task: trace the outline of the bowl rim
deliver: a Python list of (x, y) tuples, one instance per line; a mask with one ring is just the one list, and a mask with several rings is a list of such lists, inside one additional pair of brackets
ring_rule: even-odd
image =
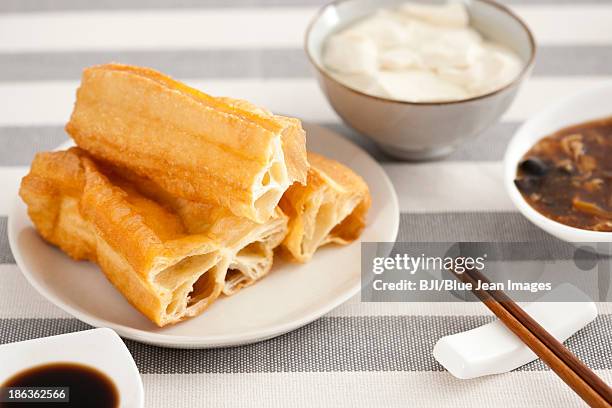
[[(587, 230), (567, 225), (547, 217), (538, 211), (529, 204), (514, 184), (517, 166), (524, 154), (536, 143), (548, 135), (545, 134), (535, 138), (533, 143), (528, 144), (526, 149), (517, 148), (527, 136), (533, 133), (526, 131), (533, 122), (546, 115), (552, 115), (564, 106), (573, 104), (575, 100), (586, 97), (606, 87), (612, 92), (612, 80), (602, 84), (596, 85), (564, 97), (533, 115), (520, 126), (514, 133), (507, 146), (503, 160), (504, 183), (509, 197), (519, 212), (535, 225), (558, 238), (568, 241), (566, 238), (571, 236), (575, 237), (575, 241), (569, 242), (612, 242), (612, 232)], [(523, 153), (514, 158), (510, 157), (514, 150), (518, 150)], [(560, 130), (573, 124), (569, 124), (556, 129)], [(594, 119), (587, 119), (574, 124), (586, 122)]]
[(317, 70), (322, 75), (327, 79), (339, 85), (346, 90), (352, 93), (383, 102), (401, 105), (424, 106), (440, 106), (451, 105), (475, 101), (488, 98), (498, 94), (521, 83), (531, 70), (534, 64), (537, 51), (537, 44), (532, 32), (526, 23), (517, 15), (506, 6), (493, 0), (469, 0), (487, 4), (494, 7), (513, 18), (523, 29), (528, 37), (530, 49), (530, 54), (529, 58), (518, 75), (510, 82), (502, 87), (487, 93), (468, 98), (456, 100), (431, 102), (416, 102), (406, 101), (372, 95), (358, 90), (347, 85), (337, 80), (315, 61), (309, 50), (309, 41), (313, 27), (327, 9), (356, 0), (334, 0), (319, 8), (308, 24), (304, 38), (304, 49), (309, 61)]

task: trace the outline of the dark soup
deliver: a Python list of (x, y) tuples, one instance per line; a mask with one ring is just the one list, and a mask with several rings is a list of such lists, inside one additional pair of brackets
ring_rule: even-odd
[(542, 139), (526, 153), (519, 164), (515, 184), (525, 199), (532, 207), (545, 216), (566, 225), (588, 230), (612, 232), (612, 117), (568, 127)]

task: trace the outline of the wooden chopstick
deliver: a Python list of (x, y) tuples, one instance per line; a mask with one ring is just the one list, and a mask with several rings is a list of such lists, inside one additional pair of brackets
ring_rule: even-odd
[(502, 291), (475, 289), (479, 286), (478, 282), (491, 283), (480, 271), (470, 270), (460, 274), (453, 272), (461, 281), (472, 284), (472, 292), (518, 337), (574, 391), (588, 404), (593, 407), (612, 407), (612, 389), (562, 344), (557, 340)]
[[(574, 371), (584, 379), (601, 395), (609, 402), (612, 403), (612, 390), (608, 385), (561, 343), (528, 314), (503, 291), (493, 290), (488, 292), (499, 302), (536, 336), (556, 355), (565, 362)], [(480, 271), (474, 270), (468, 273), (475, 279), (488, 283), (491, 283)]]

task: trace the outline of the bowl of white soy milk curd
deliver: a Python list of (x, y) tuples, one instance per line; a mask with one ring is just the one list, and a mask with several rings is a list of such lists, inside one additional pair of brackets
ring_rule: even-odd
[(522, 83), (531, 74), (537, 46), (530, 30), (524, 22), (504, 5), (488, 0), (443, 1), (425, 0), (339, 0), (322, 7), (311, 21), (306, 33), (305, 48), (321, 88), (334, 110), (346, 124), (372, 140), (389, 155), (405, 160), (429, 160), (441, 158), (449, 154), (465, 141), (477, 136), (497, 121), (510, 106)]

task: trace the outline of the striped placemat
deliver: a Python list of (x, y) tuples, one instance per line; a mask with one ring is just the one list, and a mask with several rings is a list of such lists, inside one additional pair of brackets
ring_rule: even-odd
[[(82, 330), (88, 327), (44, 300), (26, 283), (12, 257), (6, 235), (7, 215), (22, 176), (36, 151), (52, 149), (68, 138), (62, 128), (69, 115), (83, 66), (115, 60), (157, 68), (214, 94), (239, 96), (280, 112), (331, 128), (364, 147), (383, 164), (398, 192), (402, 212), (399, 240), (446, 241), (471, 240), (552, 241), (517, 213), (503, 190), (501, 159), (509, 138), (524, 119), (561, 97), (612, 78), (612, 0), (514, 0), (507, 2), (532, 27), (540, 46), (535, 71), (502, 121), (439, 163), (405, 164), (384, 155), (370, 142), (342, 124), (326, 102), (313, 77), (301, 48), (305, 27), (322, 0), (98, 0), (4, 0), (0, 2), (0, 275), (0, 343)], [(210, 350), (170, 350), (126, 341), (145, 380), (146, 407), (248, 406), (323, 406), (346, 407), (394, 406), (513, 406), (561, 407), (581, 404), (577, 397), (539, 361), (508, 374), (467, 381), (454, 380), (431, 356), (431, 350), (438, 337), (479, 326), (493, 319), (480, 304), (367, 304), (355, 298), (308, 326), (272, 340), (238, 348)], [(566, 343), (607, 381), (612, 383), (612, 307), (602, 303), (598, 319)]]

